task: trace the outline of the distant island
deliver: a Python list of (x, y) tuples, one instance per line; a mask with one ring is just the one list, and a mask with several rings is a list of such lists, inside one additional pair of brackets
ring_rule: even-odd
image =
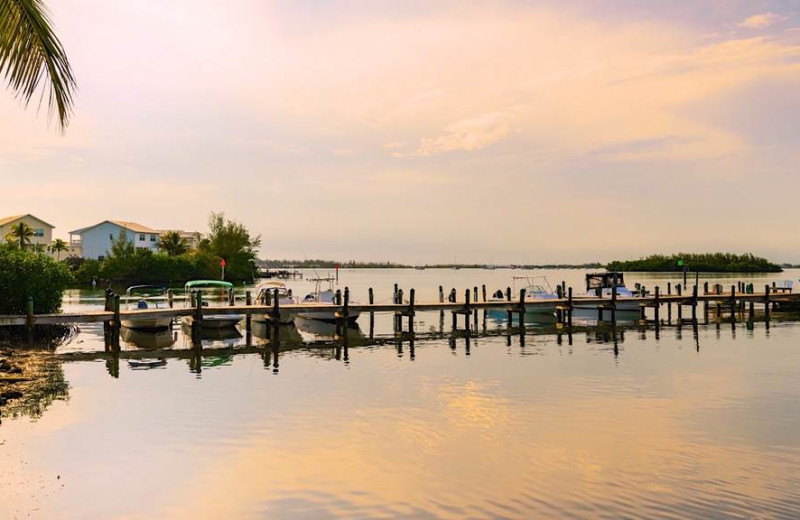
[(603, 264), (598, 262), (578, 264), (543, 264), (539, 265), (529, 264), (507, 264), (503, 265), (487, 264), (423, 264), (415, 265), (392, 262), (378, 262), (344, 261), (315, 259), (309, 260), (261, 260), (257, 262), (259, 268), (282, 269), (288, 268), (297, 269), (334, 269), (337, 265), (341, 268), (385, 268), (408, 269), (415, 268), (448, 269), (458, 268), (469, 269), (558, 269), (595, 269), (602, 268)]
[(637, 260), (613, 261), (607, 264), (606, 268), (611, 271), (656, 272), (679, 272), (685, 269), (694, 272), (774, 273), (783, 271), (782, 267), (763, 258), (749, 253), (740, 255), (728, 253), (689, 254), (679, 253), (671, 255), (651, 255)]

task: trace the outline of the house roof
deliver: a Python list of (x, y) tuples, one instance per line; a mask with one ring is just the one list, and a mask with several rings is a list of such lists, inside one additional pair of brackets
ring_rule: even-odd
[(106, 220), (96, 224), (71, 231), (70, 234), (75, 234), (79, 235), (91, 229), (106, 223), (110, 223), (131, 231), (139, 233), (159, 233), (158, 231), (134, 222), (128, 221), (110, 220)]
[(50, 227), (51, 228), (56, 227), (31, 214), (19, 214), (21, 215), (16, 215), (5, 217), (0, 218), (0, 226), (17, 221), (25, 217), (30, 217)]

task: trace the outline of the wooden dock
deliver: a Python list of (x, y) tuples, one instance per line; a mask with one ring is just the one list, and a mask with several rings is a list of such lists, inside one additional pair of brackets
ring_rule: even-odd
[(752, 310), (755, 304), (763, 305), (766, 312), (770, 312), (773, 305), (786, 303), (800, 306), (800, 293), (775, 292), (767, 285), (763, 292), (741, 292), (733, 285), (728, 292), (717, 291), (709, 292), (707, 285), (699, 295), (696, 284), (690, 294), (662, 294), (657, 286), (651, 296), (625, 297), (572, 297), (572, 288), (559, 290), (559, 298), (526, 302), (524, 289), (513, 299), (509, 288), (503, 301), (487, 300), (484, 285), (483, 300), (479, 302), (477, 288), (465, 290), (463, 301), (445, 301), (441, 288), (439, 301), (427, 302), (416, 302), (414, 289), (409, 290), (408, 301), (404, 301), (401, 290), (395, 297), (395, 303), (374, 303), (373, 290), (369, 290), (369, 303), (351, 303), (348, 288), (343, 293), (338, 290), (335, 303), (312, 303), (279, 305), (277, 297), (267, 304), (263, 302), (252, 303), (249, 292), (244, 305), (237, 304), (232, 297), (228, 305), (211, 307), (203, 305), (202, 291), (197, 291), (191, 306), (158, 309), (120, 310), (120, 295), (107, 294), (105, 310), (50, 314), (33, 314), (31, 301), (27, 315), (0, 315), (0, 326), (26, 326), (30, 329), (38, 325), (95, 323), (102, 322), (118, 327), (122, 319), (166, 317), (172, 318), (191, 317), (200, 323), (206, 315), (242, 314), (246, 316), (263, 315), (277, 323), (281, 314), (334, 310), (337, 320), (347, 320), (355, 313), (392, 313), (399, 317), (409, 317), (409, 328), (413, 331), (413, 318), (417, 312), (438, 311), (468, 316), (479, 310), (495, 309), (518, 314), (523, 321), (526, 312), (538, 306), (556, 306), (559, 319), (570, 323), (574, 306), (591, 306), (599, 308), (601, 321), (605, 312), (613, 322), (620, 306), (637, 307), (644, 313), (644, 309), (653, 308), (658, 318), (660, 308), (666, 305), (670, 313), (674, 304), (679, 317), (684, 307), (690, 307), (694, 317), (700, 304), (714, 305), (719, 308), (744, 309), (747, 305)]

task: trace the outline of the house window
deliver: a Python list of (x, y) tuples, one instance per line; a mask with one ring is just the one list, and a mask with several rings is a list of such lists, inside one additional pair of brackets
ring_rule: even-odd
[(34, 229), (34, 237), (44, 237), (44, 230), (42, 229), (36, 228), (38, 229)]
[(139, 235), (139, 241), (145, 241), (146, 239), (146, 238), (145, 234), (141, 233)]
[(153, 234), (151, 234), (150, 237), (150, 242), (156, 242), (157, 240), (157, 235)]

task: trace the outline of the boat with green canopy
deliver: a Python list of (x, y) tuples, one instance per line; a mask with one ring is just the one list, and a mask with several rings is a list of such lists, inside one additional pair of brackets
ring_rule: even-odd
[[(201, 290), (203, 297), (202, 306), (208, 307), (210, 301), (214, 299), (221, 300), (226, 303), (230, 301), (234, 286), (232, 283), (219, 280), (192, 280), (185, 284), (184, 289), (187, 297), (185, 302), (188, 306), (193, 299), (190, 295), (195, 294)], [(238, 313), (228, 314), (207, 314), (203, 312), (202, 328), (232, 328), (243, 319), (243, 315)], [(185, 322), (191, 324), (193, 321), (193, 317), (184, 317)]]

